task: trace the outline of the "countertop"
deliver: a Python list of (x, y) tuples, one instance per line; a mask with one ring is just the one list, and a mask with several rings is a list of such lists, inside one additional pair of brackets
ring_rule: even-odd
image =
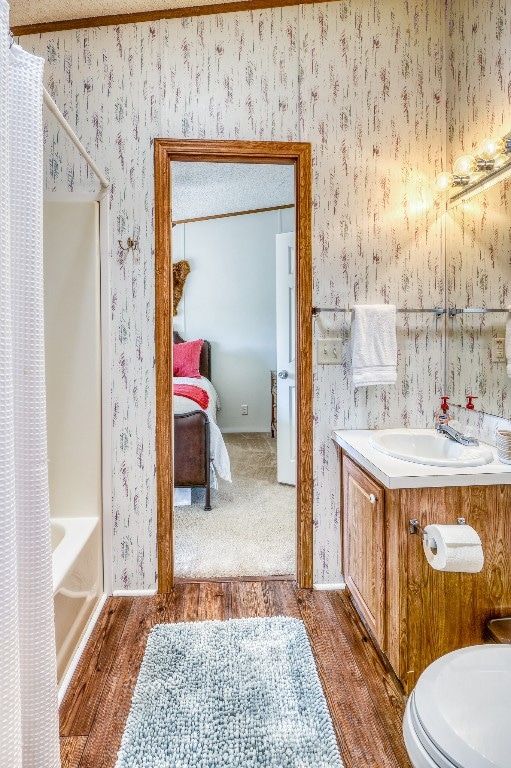
[(374, 434), (375, 430), (333, 430), (332, 439), (355, 461), (386, 487), (390, 489), (409, 488), (498, 485), (511, 484), (511, 465), (502, 463), (498, 459), (496, 449), (491, 446), (494, 457), (493, 463), (475, 467), (458, 467), (454, 468), (426, 465), (394, 458), (379, 451), (369, 445), (369, 438)]

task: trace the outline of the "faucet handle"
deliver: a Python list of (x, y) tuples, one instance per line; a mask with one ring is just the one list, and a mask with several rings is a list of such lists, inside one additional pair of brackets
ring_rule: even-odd
[(474, 410), (476, 408), (475, 407), (472, 400), (477, 399), (477, 396), (469, 395), (467, 395), (466, 398), (467, 402), (466, 405), (466, 409), (470, 410)]

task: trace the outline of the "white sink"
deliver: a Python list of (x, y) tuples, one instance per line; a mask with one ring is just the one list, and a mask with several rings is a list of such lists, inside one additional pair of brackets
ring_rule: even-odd
[(478, 446), (465, 446), (432, 430), (393, 429), (378, 431), (369, 440), (369, 444), (374, 448), (383, 453), (406, 461), (429, 465), (447, 467), (462, 467), (479, 466), (493, 462), (493, 452), (489, 446), (482, 444)]

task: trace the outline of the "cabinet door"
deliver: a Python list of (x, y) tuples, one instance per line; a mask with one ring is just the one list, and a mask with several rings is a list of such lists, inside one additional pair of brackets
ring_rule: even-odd
[(343, 455), (343, 561), (344, 579), (353, 599), (380, 647), (384, 647), (385, 566), (384, 489), (347, 457)]

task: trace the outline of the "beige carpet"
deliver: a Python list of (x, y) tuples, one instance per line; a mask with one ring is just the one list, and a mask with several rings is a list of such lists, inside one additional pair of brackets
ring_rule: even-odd
[(192, 506), (175, 507), (175, 577), (188, 577), (259, 576), (288, 575), (295, 572), (296, 488), (278, 484), (276, 478), (276, 440), (264, 433), (224, 434), (231, 463), (232, 484), (219, 479), (219, 489), (212, 491), (212, 511), (203, 510), (204, 492), (199, 489), (192, 489)]

